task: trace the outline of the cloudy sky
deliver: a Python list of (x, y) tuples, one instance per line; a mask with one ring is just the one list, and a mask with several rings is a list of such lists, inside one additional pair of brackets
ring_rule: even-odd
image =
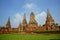
[(22, 22), (23, 17), (24, 13), (26, 14), (26, 18), (28, 23), (29, 23), (30, 17), (30, 13), (33, 11), (35, 15), (35, 18), (38, 23), (38, 24), (43, 25), (45, 22), (47, 13), (47, 9), (49, 9), (52, 16), (55, 21), (56, 24), (57, 22), (60, 26), (60, 0), (0, 0), (0, 26), (5, 26), (9, 16), (10, 16), (11, 26), (13, 27), (17, 27), (18, 26), (20, 22)]

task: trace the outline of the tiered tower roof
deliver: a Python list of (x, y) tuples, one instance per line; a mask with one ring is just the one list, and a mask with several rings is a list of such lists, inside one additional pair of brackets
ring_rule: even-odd
[(30, 17), (29, 25), (30, 24), (37, 24), (37, 21), (35, 20), (35, 16), (33, 12), (31, 12)]
[(22, 23), (24, 24), (27, 24), (26, 16), (25, 12), (24, 15)]
[(8, 20), (6, 24), (6, 28), (11, 28), (10, 20), (10, 16), (9, 15)]
[(47, 13), (46, 24), (53, 24), (54, 22), (54, 21), (50, 13), (49, 9), (47, 9)]

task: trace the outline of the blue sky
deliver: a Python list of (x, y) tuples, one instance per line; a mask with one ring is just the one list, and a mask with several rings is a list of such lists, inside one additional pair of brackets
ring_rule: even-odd
[(0, 26), (5, 26), (9, 16), (10, 16), (11, 23), (12, 27), (17, 27), (18, 26), (20, 22), (22, 22), (23, 17), (24, 13), (26, 13), (26, 17), (28, 24), (29, 22), (29, 20), (31, 11), (33, 11), (35, 15), (35, 19), (37, 20), (38, 24), (43, 25), (45, 22), (47, 13), (47, 9), (49, 9), (52, 16), (55, 21), (56, 24), (57, 22), (60, 26), (60, 0), (0, 0)]

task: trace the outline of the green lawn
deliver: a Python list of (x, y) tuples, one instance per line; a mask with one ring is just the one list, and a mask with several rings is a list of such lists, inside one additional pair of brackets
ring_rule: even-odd
[(60, 34), (0, 34), (0, 40), (43, 40), (56, 39), (60, 39)]

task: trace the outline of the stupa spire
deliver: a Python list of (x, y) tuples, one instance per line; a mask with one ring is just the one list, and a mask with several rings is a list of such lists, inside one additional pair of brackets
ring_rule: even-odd
[(18, 27), (18, 28), (22, 27), (21, 21)]
[(51, 23), (55, 22), (54, 21), (50, 13), (49, 9), (47, 9), (47, 17), (46, 21), (47, 21)]
[(52, 17), (50, 13), (49, 9), (47, 9), (47, 16), (45, 26), (46, 24), (46, 30), (57, 30), (54, 28), (57, 28), (53, 18)]
[(22, 23), (23, 29), (24, 31), (27, 26), (26, 14), (24, 12), (23, 20)]
[(6, 24), (6, 28), (11, 28), (10, 20), (10, 16), (9, 15), (8, 20)]

